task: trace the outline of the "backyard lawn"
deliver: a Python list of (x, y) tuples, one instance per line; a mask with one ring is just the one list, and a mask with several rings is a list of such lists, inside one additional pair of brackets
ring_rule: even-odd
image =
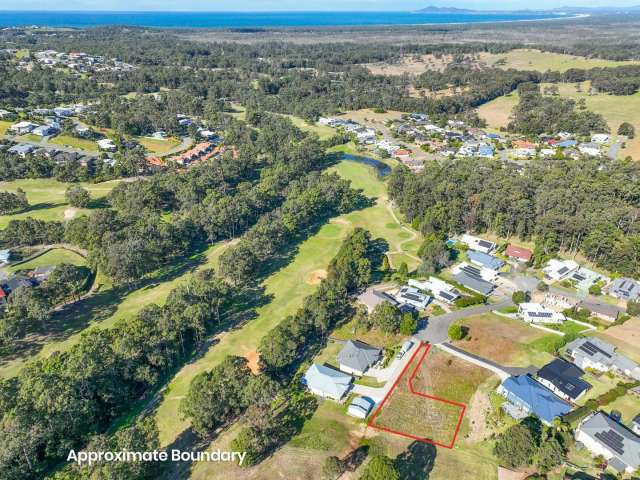
[(136, 137), (136, 140), (148, 150), (152, 153), (158, 154), (162, 154), (167, 152), (179, 145), (181, 142), (177, 139), (172, 137), (165, 139), (158, 139), (146, 137)]

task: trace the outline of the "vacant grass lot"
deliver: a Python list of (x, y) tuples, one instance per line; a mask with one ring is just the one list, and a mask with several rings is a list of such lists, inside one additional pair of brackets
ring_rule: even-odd
[(528, 70), (534, 70), (542, 72), (549, 70), (563, 72), (572, 68), (585, 69), (609, 67), (614, 67), (626, 65), (640, 64), (640, 62), (626, 61), (615, 61), (593, 58), (589, 58), (571, 55), (541, 51), (532, 49), (516, 49), (505, 53), (498, 54), (484, 53), (480, 53), (480, 61), (490, 66), (498, 66), (505, 69)]
[[(434, 355), (435, 349), (430, 349), (422, 362), (421, 359), (427, 346), (423, 346), (412, 360), (409, 367), (403, 374), (391, 394), (371, 419), (371, 424), (377, 427), (390, 429), (400, 433), (430, 440), (442, 445), (448, 446), (453, 444), (458, 423), (464, 411), (463, 407), (450, 404), (438, 399), (424, 397), (415, 393), (417, 392), (447, 400), (456, 401), (468, 400), (475, 390), (474, 382), (459, 373), (452, 363), (446, 364), (450, 359), (453, 363), (453, 358), (443, 353)], [(411, 382), (415, 371), (415, 381)]]
[(549, 351), (550, 347), (559, 337), (553, 334), (549, 334), (531, 327), (520, 321), (502, 317), (490, 313), (462, 319), (459, 323), (469, 329), (467, 339), (453, 343), (460, 348), (506, 366), (527, 367), (531, 365), (542, 366), (553, 358)]
[(49, 143), (56, 145), (65, 146), (78, 149), (85, 150), (89, 152), (94, 153), (98, 152), (98, 146), (96, 142), (92, 140), (82, 138), (78, 138), (70, 135), (66, 135), (62, 134), (54, 137), (49, 140)]
[(174, 148), (180, 144), (179, 140), (173, 137), (165, 139), (159, 139), (144, 137), (138, 137), (135, 139), (149, 151), (149, 152), (157, 154), (161, 154), (165, 153)]
[[(630, 96), (617, 96), (601, 93), (589, 95), (589, 82), (579, 84), (557, 84), (560, 96), (576, 100), (584, 99), (588, 110), (601, 114), (609, 126), (611, 133), (615, 135), (620, 124), (624, 122), (629, 122), (636, 127), (636, 132), (640, 132), (640, 92)], [(500, 97), (481, 106), (478, 110), (479, 115), (487, 121), (489, 128), (498, 129), (508, 126), (510, 113), (518, 102), (517, 91), (508, 95)], [(625, 148), (620, 150), (620, 157), (630, 156), (635, 160), (640, 160), (640, 134), (637, 134), (635, 139), (628, 142)], [(542, 84), (541, 88), (543, 89), (552, 84)]]
[[(66, 201), (65, 192), (70, 185), (53, 179), (22, 179), (8, 182), (0, 182), (0, 191), (16, 192), (18, 188), (24, 190), (30, 205), (27, 211), (11, 215), (0, 215), (0, 228), (5, 228), (9, 221), (13, 219), (22, 219), (29, 217), (47, 221), (61, 221), (71, 218), (76, 214), (83, 213), (89, 210), (71, 208)], [(89, 191), (94, 201), (102, 199), (120, 182), (116, 180), (97, 184), (84, 183), (80, 185)]]
[(4, 135), (6, 134), (9, 127), (15, 123), (15, 122), (0, 120), (0, 135)]
[(291, 115), (283, 115), (291, 120), (294, 125), (303, 131), (308, 132), (316, 133), (321, 140), (327, 139), (333, 136), (336, 132), (336, 130), (328, 126), (315, 123), (311, 124), (299, 117)]

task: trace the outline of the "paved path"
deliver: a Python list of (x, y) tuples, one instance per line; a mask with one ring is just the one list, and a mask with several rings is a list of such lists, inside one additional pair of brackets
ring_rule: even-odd
[(370, 398), (377, 403), (383, 400), (386, 395), (392, 388), (406, 366), (411, 360), (416, 350), (416, 349), (420, 347), (420, 342), (414, 342), (414, 344), (410, 350), (406, 352), (400, 360), (394, 360), (390, 367), (389, 367), (392, 371), (386, 383), (383, 387), (371, 387), (355, 384), (353, 390), (354, 393)]
[(405, 226), (400, 220), (395, 213), (392, 202), (388, 200), (384, 200), (385, 206), (396, 223), (405, 231), (411, 235), (410, 237), (399, 242), (395, 246), (395, 250), (387, 252), (389, 263), (391, 268), (395, 268), (391, 254), (403, 254), (419, 262), (423, 262), (420, 258), (406, 251), (402, 247), (403, 245), (414, 240), (418, 237), (418, 233), (415, 231)]
[(434, 344), (442, 343), (448, 341), (448, 330), (450, 325), (456, 321), (463, 318), (489, 312), (493, 310), (498, 310), (513, 305), (511, 299), (506, 298), (496, 304), (485, 304), (475, 307), (466, 308), (437, 316), (429, 317), (426, 326), (418, 331), (414, 336), (417, 340)]
[(190, 137), (183, 137), (181, 143), (167, 151), (157, 155), (160, 159), (161, 158), (167, 157), (186, 150), (193, 145), (194, 139)]

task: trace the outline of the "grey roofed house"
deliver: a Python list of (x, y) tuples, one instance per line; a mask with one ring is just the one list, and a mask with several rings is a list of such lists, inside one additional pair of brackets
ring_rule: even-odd
[(627, 300), (637, 300), (640, 295), (640, 284), (638, 281), (628, 278), (617, 278), (613, 280), (613, 281), (609, 291), (615, 297)]
[(7, 280), (1, 285), (3, 289), (9, 292), (13, 292), (18, 288), (22, 286), (27, 287), (34, 287), (34, 282), (29, 279), (24, 278), (19, 276), (13, 276)]
[(359, 295), (357, 299), (359, 303), (364, 304), (369, 312), (372, 312), (376, 306), (384, 302), (390, 302), (393, 306), (397, 304), (396, 300), (384, 292), (369, 288), (364, 292), (360, 295)]
[(303, 382), (309, 389), (313, 393), (320, 396), (332, 398), (339, 401), (346, 393), (350, 389), (353, 377), (337, 370), (320, 364), (313, 364), (307, 371), (303, 378)]
[(365, 397), (359, 396), (354, 399), (349, 406), (347, 412), (351, 415), (360, 418), (364, 419), (369, 413), (373, 407), (374, 403), (371, 399)]
[(33, 272), (33, 275), (40, 280), (47, 280), (50, 275), (56, 267), (55, 265), (49, 265), (45, 266), (40, 266), (36, 268)]
[(615, 305), (593, 299), (584, 299), (579, 302), (578, 308), (583, 309), (587, 309), (598, 317), (613, 321), (617, 319), (619, 315), (623, 314), (624, 310)]
[(616, 347), (595, 337), (586, 337), (584, 338), (579, 338), (567, 344), (566, 350), (567, 354), (571, 357), (576, 365), (583, 369), (588, 368), (593, 368), (597, 370), (604, 371), (613, 370), (640, 381), (640, 367), (637, 363), (623, 355), (616, 352)]
[(382, 354), (382, 350), (357, 340), (348, 340), (337, 356), (337, 360), (340, 366), (341, 370), (351, 373), (363, 373), (371, 366), (378, 362)]
[(475, 264), (483, 266), (489, 268), (493, 270), (498, 270), (504, 266), (505, 262), (497, 257), (482, 252), (472, 251), (468, 251), (467, 255), (470, 261)]
[(8, 153), (16, 154), (22, 156), (24, 156), (30, 153), (36, 149), (36, 147), (32, 145), (28, 144), (19, 144), (9, 148)]
[(495, 287), (493, 284), (475, 276), (473, 276), (463, 270), (454, 276), (455, 281), (472, 290), (483, 295), (489, 295), (493, 291)]
[[(589, 448), (595, 445), (608, 452), (608, 464), (620, 472), (629, 471), (634, 471), (640, 467), (640, 438), (625, 427), (602, 412), (598, 412), (583, 421), (578, 427), (576, 439)], [(605, 454), (597, 450), (597, 454)]]

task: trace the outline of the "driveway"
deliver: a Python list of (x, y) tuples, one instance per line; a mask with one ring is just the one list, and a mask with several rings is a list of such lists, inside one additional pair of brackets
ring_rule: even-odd
[(455, 311), (434, 317), (429, 317), (425, 327), (419, 330), (413, 337), (419, 341), (435, 344), (439, 344), (448, 341), (448, 330), (451, 324), (460, 319), (504, 308), (513, 305), (512, 299), (506, 298), (495, 304), (486, 304)]

